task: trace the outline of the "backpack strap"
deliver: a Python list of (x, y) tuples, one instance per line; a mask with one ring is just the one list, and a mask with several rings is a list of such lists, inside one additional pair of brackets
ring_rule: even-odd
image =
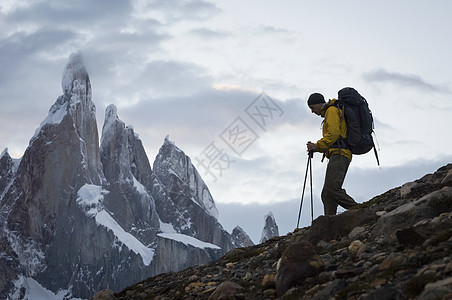
[[(341, 135), (339, 135), (339, 137), (326, 151), (326, 152), (330, 150), (328, 149), (334, 148), (338, 148), (340, 154), (342, 153), (342, 149), (349, 149), (345, 141), (345, 138)], [(329, 109), (329, 108), (334, 106), (335, 107), (338, 109), (338, 113), (340, 117), (341, 120), (344, 120), (344, 114), (343, 105), (341, 105), (336, 102), (334, 104), (330, 104), (328, 101), (327, 108), (325, 109)], [(322, 163), (324, 158), (324, 156), (322, 159)], [(341, 126), (341, 123), (338, 125)], [(325, 157), (325, 152), (324, 155)], [(342, 110), (341, 108), (342, 106)]]

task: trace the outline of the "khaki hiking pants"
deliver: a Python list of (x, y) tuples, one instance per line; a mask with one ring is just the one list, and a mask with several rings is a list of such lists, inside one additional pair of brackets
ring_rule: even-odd
[(324, 215), (335, 215), (337, 211), (337, 206), (339, 205), (346, 209), (348, 209), (357, 204), (352, 197), (350, 197), (342, 187), (350, 162), (348, 158), (342, 155), (338, 154), (333, 154), (329, 159), (326, 171), (324, 186), (321, 195), (322, 201), (324, 205)]

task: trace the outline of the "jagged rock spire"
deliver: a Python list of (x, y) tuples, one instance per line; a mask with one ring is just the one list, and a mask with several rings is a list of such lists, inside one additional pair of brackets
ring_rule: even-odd
[(263, 229), (261, 238), (260, 243), (262, 243), (275, 236), (279, 236), (279, 230), (272, 212), (271, 211), (265, 216), (264, 221), (265, 219), (265, 224)]
[(164, 143), (160, 149), (153, 166), (154, 171), (165, 186), (174, 186), (174, 180), (176, 180), (190, 188), (193, 194), (193, 200), (208, 214), (218, 220), (218, 212), (213, 198), (208, 188), (188, 156), (180, 149), (176, 146), (174, 142), (170, 141), (168, 136), (166, 136), (164, 142)]
[(84, 65), (82, 56), (80, 52), (76, 52), (71, 54), (67, 63), (64, 69), (62, 79), (62, 89), (64, 94), (71, 94), (77, 91), (84, 91), (87, 97), (91, 98), (91, 88), (88, 74)]
[(106, 108), (105, 115), (105, 120), (102, 131), (100, 151), (101, 151), (101, 158), (106, 178), (108, 181), (119, 182), (131, 182), (133, 178), (132, 177), (129, 158), (128, 139), (128, 134), (126, 128), (125, 123), (118, 118), (116, 105), (111, 104)]
[(231, 234), (231, 239), (235, 247), (239, 248), (244, 247), (246, 247), (254, 245), (254, 244), (249, 236), (240, 226), (236, 226), (233, 230)]
[(14, 172), (15, 172), (14, 163), (8, 152), (8, 148), (5, 148), (1, 154), (0, 155), (0, 201), (2, 197), (5, 190), (10, 183), (13, 178)]
[(74, 125), (80, 138), (84, 142), (85, 154), (86, 164), (88, 168), (88, 172), (93, 183), (98, 184), (102, 182), (103, 176), (102, 168), (100, 159), (99, 140), (96, 117), (96, 109), (92, 99), (91, 86), (89, 76), (86, 70), (81, 53), (77, 52), (71, 54), (63, 72), (62, 81), (62, 87), (64, 95), (59, 98), (55, 104), (61, 103), (63, 105), (67, 102), (68, 109), (73, 119)]

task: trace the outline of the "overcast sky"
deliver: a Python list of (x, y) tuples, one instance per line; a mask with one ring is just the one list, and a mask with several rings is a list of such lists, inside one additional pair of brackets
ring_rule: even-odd
[[(451, 121), (452, 107), (452, 42), (450, 38), (452, 2), (447, 0), (423, 1), (228, 1), (166, 1), (86, 0), (75, 1), (49, 0), (35, 1), (1, 0), (0, 5), (0, 151), (7, 147), (14, 158), (21, 157), (40, 122), (45, 119), (50, 107), (61, 93), (61, 78), (63, 69), (71, 52), (81, 51), (90, 76), (100, 132), (107, 104), (116, 104), (120, 118), (138, 132), (152, 163), (166, 135), (190, 157), (208, 185), (219, 209), (220, 221), (230, 233), (236, 224), (246, 230), (255, 242), (259, 242), (265, 215), (272, 210), (282, 234), (292, 231), (296, 226), (307, 159), (305, 143), (321, 138), (321, 118), (311, 114), (306, 105), (307, 97), (314, 92), (322, 92), (327, 99), (335, 97), (342, 87), (353, 86), (367, 99), (374, 116), (381, 166), (377, 167), (373, 153), (354, 157), (344, 187), (360, 203), (389, 189), (414, 180), (452, 161)], [(324, 213), (320, 198), (326, 164), (317, 154), (313, 160), (314, 217)], [(301, 226), (311, 225), (309, 192), (304, 199)]]

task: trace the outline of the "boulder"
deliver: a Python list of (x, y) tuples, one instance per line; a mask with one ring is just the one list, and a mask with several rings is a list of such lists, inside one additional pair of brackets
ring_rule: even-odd
[(291, 288), (296, 286), (302, 284), (305, 279), (309, 277), (315, 276), (320, 273), (324, 265), (322, 259), (315, 253), (314, 248), (308, 241), (301, 241), (297, 243), (289, 245), (283, 253), (281, 258), (278, 262), (276, 280), (276, 287), (277, 295), (280, 297)]

